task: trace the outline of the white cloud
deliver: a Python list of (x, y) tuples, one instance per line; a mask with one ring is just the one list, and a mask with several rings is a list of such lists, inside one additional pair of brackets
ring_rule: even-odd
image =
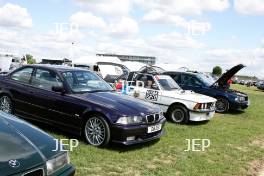
[(216, 63), (223, 66), (227, 69), (237, 64), (241, 63), (247, 66), (246, 68), (242, 70), (240, 74), (244, 74), (253, 76), (254, 75), (259, 76), (257, 77), (263, 78), (263, 75), (260, 73), (264, 71), (262, 63), (264, 58), (264, 48), (246, 49), (248, 50), (236, 49), (227, 49), (223, 48), (221, 49), (212, 49), (205, 52), (204, 61), (205, 62), (212, 66), (216, 64)]
[(159, 10), (152, 10), (150, 11), (144, 15), (142, 20), (147, 22), (160, 23), (168, 23), (177, 26), (186, 28), (188, 22), (182, 17), (178, 15), (172, 15), (166, 14), (163, 12)]
[(264, 15), (264, 1), (262, 0), (234, 0), (234, 9), (239, 13), (247, 15)]
[(207, 32), (211, 29), (211, 25), (209, 22), (193, 20), (189, 20), (189, 21), (182, 17), (178, 15), (174, 15), (168, 14), (159, 10), (151, 10), (143, 16), (142, 20), (144, 21), (142, 22), (148, 22), (158, 24), (165, 24), (172, 25), (186, 29), (187, 32), (191, 32), (189, 31), (194, 30), (197, 32), (203, 33)]
[(226, 10), (230, 5), (229, 0), (183, 0), (185, 1), (179, 0), (158, 0), (160, 1), (154, 0), (135, 0), (135, 3), (140, 6), (146, 9), (152, 9), (150, 10), (157, 9), (166, 12), (170, 14), (189, 15), (199, 15), (203, 13), (205, 11), (218, 11), (218, 12)]
[(132, 5), (131, 0), (74, 0), (77, 2), (87, 9), (96, 13), (101, 13), (109, 15), (113, 15), (118, 16), (123, 15), (127, 15), (131, 12), (132, 8)]
[(106, 26), (106, 25), (105, 21), (101, 18), (96, 16), (89, 12), (78, 12), (74, 14), (70, 17), (70, 22), (74, 24), (78, 24), (79, 27), (92, 28), (105, 28)]
[(116, 37), (128, 37), (132, 35), (134, 35), (138, 33), (139, 29), (138, 23), (133, 19), (128, 17), (122, 17), (121, 20), (115, 23), (111, 23), (108, 28), (107, 31), (112, 35)]
[(20, 7), (21, 6), (14, 4), (8, 3), (1, 7), (0, 8), (0, 26), (9, 27), (18, 27), (27, 28), (32, 27), (32, 20), (26, 8)]
[(205, 46), (205, 45), (196, 41), (190, 37), (188, 36), (183, 35), (179, 33), (173, 32), (174, 33), (162, 34), (158, 35), (151, 38), (149, 41), (152, 45), (160, 48), (171, 49), (175, 50), (179, 49), (190, 48), (198, 49), (206, 47)]

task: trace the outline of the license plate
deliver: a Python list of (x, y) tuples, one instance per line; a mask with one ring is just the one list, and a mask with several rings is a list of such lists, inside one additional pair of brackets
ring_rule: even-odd
[(148, 133), (151, 133), (156, 132), (161, 130), (162, 124), (157, 124), (159, 125), (156, 125), (148, 127)]

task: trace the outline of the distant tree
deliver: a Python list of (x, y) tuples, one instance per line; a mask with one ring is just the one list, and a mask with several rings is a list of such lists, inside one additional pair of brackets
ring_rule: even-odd
[(36, 64), (36, 60), (34, 59), (32, 55), (28, 54), (26, 54), (27, 65), (28, 64)]
[(219, 66), (215, 66), (213, 69), (212, 74), (218, 76), (220, 76), (222, 73), (222, 68)]

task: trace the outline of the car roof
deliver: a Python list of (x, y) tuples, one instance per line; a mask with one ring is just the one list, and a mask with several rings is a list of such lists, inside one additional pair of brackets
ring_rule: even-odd
[(61, 72), (70, 71), (89, 71), (84, 69), (73, 67), (62, 65), (58, 65), (42, 64), (34, 64), (32, 65), (25, 65), (25, 67), (30, 66), (41, 68), (48, 69)]
[(197, 75), (202, 73), (198, 72), (186, 71), (185, 71), (167, 71), (163, 72), (164, 74), (171, 73), (183, 73), (193, 75)]

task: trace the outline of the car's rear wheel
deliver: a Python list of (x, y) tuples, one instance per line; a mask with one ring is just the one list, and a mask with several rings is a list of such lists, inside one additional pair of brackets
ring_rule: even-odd
[(110, 140), (110, 129), (108, 124), (106, 120), (102, 117), (98, 115), (93, 115), (92, 117), (88, 118), (88, 119), (85, 124), (84, 131), (85, 138), (88, 144), (95, 146), (104, 146), (108, 144)]
[(180, 105), (172, 105), (174, 106), (170, 107), (167, 114), (170, 120), (175, 123), (180, 124), (185, 124), (189, 122), (189, 115), (188, 111), (184, 106)]
[(216, 112), (221, 113), (227, 112), (229, 109), (229, 103), (227, 99), (220, 97), (215, 98), (217, 99), (216, 104)]
[(0, 98), (0, 110), (7, 113), (12, 114), (13, 112), (13, 105), (12, 101), (10, 97), (6, 95), (2, 95)]

